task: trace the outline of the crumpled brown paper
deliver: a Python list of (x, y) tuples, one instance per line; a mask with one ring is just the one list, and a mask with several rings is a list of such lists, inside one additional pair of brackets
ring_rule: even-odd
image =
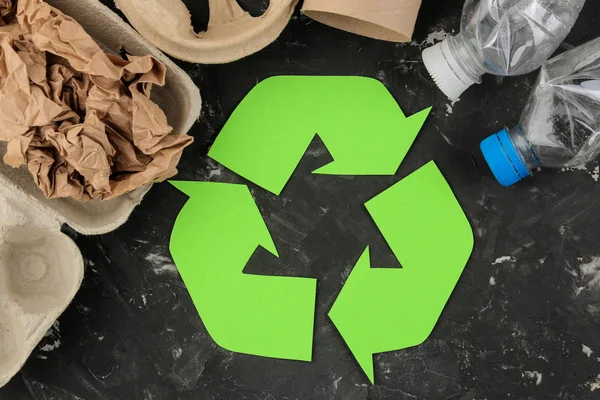
[(127, 60), (105, 53), (76, 21), (40, 0), (19, 0), (14, 18), (11, 0), (0, 0), (0, 124), (0, 140), (9, 142), (4, 162), (16, 168), (26, 163), (37, 184), (47, 198), (69, 197), (83, 201), (94, 199), (110, 199), (152, 182), (167, 179), (174, 175), (183, 149), (194, 140), (186, 135), (174, 135), (162, 110), (149, 99), (152, 85), (165, 85), (165, 66), (152, 57), (129, 56)]

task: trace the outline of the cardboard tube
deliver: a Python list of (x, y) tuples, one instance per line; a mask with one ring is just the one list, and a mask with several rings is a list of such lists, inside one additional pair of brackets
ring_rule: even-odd
[(409, 42), (412, 36), (421, 4), (421, 0), (305, 0), (302, 9), (303, 14), (310, 18), (330, 26), (346, 31), (368, 37), (393, 42)]

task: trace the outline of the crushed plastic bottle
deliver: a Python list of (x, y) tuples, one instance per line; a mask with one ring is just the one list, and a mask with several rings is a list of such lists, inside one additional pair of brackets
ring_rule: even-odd
[(577, 167), (595, 159), (600, 153), (600, 38), (569, 51), (547, 62), (542, 69), (534, 90), (518, 125), (512, 129), (506, 129), (485, 139), (481, 144), (484, 157), (499, 182), (504, 186), (509, 186), (530, 175), (539, 167), (562, 168)]
[(502, 76), (512, 76), (530, 73), (540, 67), (552, 54), (569, 33), (575, 23), (586, 0), (467, 0), (464, 6), (460, 33), (423, 51), (423, 60), (428, 71), (440, 89), (452, 100), (458, 99), (462, 93), (472, 85), (481, 82), (481, 76), (486, 73)]

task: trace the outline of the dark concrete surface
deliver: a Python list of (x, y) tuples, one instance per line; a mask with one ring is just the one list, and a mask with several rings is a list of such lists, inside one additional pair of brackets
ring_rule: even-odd
[[(170, 258), (167, 244), (175, 218), (187, 198), (168, 184), (156, 185), (125, 226), (111, 234), (87, 238), (64, 228), (79, 244), (86, 261), (86, 274), (80, 293), (30, 357), (24, 368), (0, 393), (0, 400), (100, 399), (113, 400), (237, 399), (448, 400), (585, 400), (600, 399), (600, 191), (598, 162), (574, 171), (544, 171), (511, 189), (500, 188), (478, 154), (478, 142), (489, 134), (517, 122), (537, 74), (503, 79), (486, 75), (484, 82), (468, 91), (459, 102), (452, 104), (432, 85), (419, 54), (437, 36), (457, 30), (463, 0), (425, 0), (412, 44), (386, 43), (348, 34), (308, 20), (296, 13), (281, 37), (264, 51), (233, 64), (216, 66), (183, 65), (201, 89), (204, 109), (201, 121), (191, 131), (197, 142), (183, 154), (179, 179), (242, 182), (238, 177), (205, 157), (207, 149), (236, 105), (258, 81), (278, 74), (335, 75), (359, 75), (377, 78), (387, 86), (407, 115), (433, 104), (433, 112), (395, 177), (314, 177), (309, 172), (330, 159), (325, 147), (315, 141), (280, 198), (252, 189), (281, 254), (279, 261), (258, 250), (245, 270), (249, 272), (319, 278), (313, 363), (302, 363), (234, 354), (217, 347), (208, 335)], [(375, 356), (376, 385), (370, 385), (326, 314), (365, 244), (373, 245), (377, 263), (395, 267), (393, 258), (366, 214), (361, 203), (433, 159), (450, 182), (474, 229), (476, 245), (471, 259), (430, 339), (419, 347)], [(590, 0), (563, 50), (600, 36), (600, 3)], [(189, 0), (197, 28), (206, 22), (206, 7)], [(266, 5), (245, 1), (256, 13)]]

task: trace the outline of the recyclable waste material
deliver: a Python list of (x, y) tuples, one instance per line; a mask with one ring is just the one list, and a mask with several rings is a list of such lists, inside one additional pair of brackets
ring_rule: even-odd
[(428, 71), (440, 90), (452, 100), (458, 99), (464, 91), (474, 84), (481, 82), (481, 76), (487, 73), (500, 76), (512, 76), (526, 74), (538, 69), (552, 54), (563, 41), (574, 25), (586, 0), (467, 0), (463, 9), (460, 33), (445, 40), (423, 51), (423, 60)]
[(600, 153), (600, 37), (550, 60), (544, 64), (528, 103), (523, 112), (519, 123), (511, 129), (505, 129), (485, 139), (481, 144), (483, 155), (498, 181), (504, 186), (509, 186), (529, 176), (539, 168), (569, 168), (579, 166), (595, 159)]
[[(14, 168), (0, 161), (0, 388), (16, 374), (48, 330), (69, 304), (80, 287), (84, 271), (84, 260), (78, 248), (60, 229), (66, 223), (79, 233), (88, 235), (106, 233), (116, 229), (123, 224), (148, 191), (151, 185), (145, 185), (126, 194), (109, 200), (92, 200), (84, 203), (67, 198), (47, 199), (37, 186), (26, 168)], [(48, 4), (65, 13), (83, 27), (106, 52), (117, 55), (122, 49), (135, 56), (150, 55), (167, 67), (165, 86), (154, 86), (150, 97), (164, 110), (170, 124), (175, 132), (187, 133), (200, 114), (201, 102), (199, 90), (188, 75), (136, 32), (118, 16), (97, 0), (47, 0)], [(0, 158), (7, 153), (7, 143), (0, 143)], [(0, 13), (3, 20), (11, 11)], [(0, 6), (8, 1), (0, 0)]]
[(0, 61), (0, 141), (8, 142), (4, 162), (15, 168), (26, 165), (35, 183), (47, 198), (71, 198), (82, 201), (114, 198), (150, 183), (174, 176), (183, 149), (193, 141), (193, 137), (173, 131), (162, 109), (150, 99), (153, 86), (164, 86), (167, 72), (165, 65), (151, 55), (126, 55), (125, 59), (105, 52), (77, 22), (42, 0), (21, 0), (17, 3), (7, 0), (0, 7), (0, 14), (13, 15), (1, 19), (0, 36), (1, 55)]
[(191, 15), (183, 1), (179, 0), (115, 0), (115, 4), (123, 13), (136, 30), (156, 46), (166, 53), (181, 60), (204, 64), (216, 64), (232, 62), (253, 54), (272, 43), (281, 33), (288, 23), (299, 0), (270, 0), (268, 8), (263, 15), (255, 17), (242, 9), (236, 0), (208, 0), (209, 18), (207, 31), (196, 33), (191, 22)]

